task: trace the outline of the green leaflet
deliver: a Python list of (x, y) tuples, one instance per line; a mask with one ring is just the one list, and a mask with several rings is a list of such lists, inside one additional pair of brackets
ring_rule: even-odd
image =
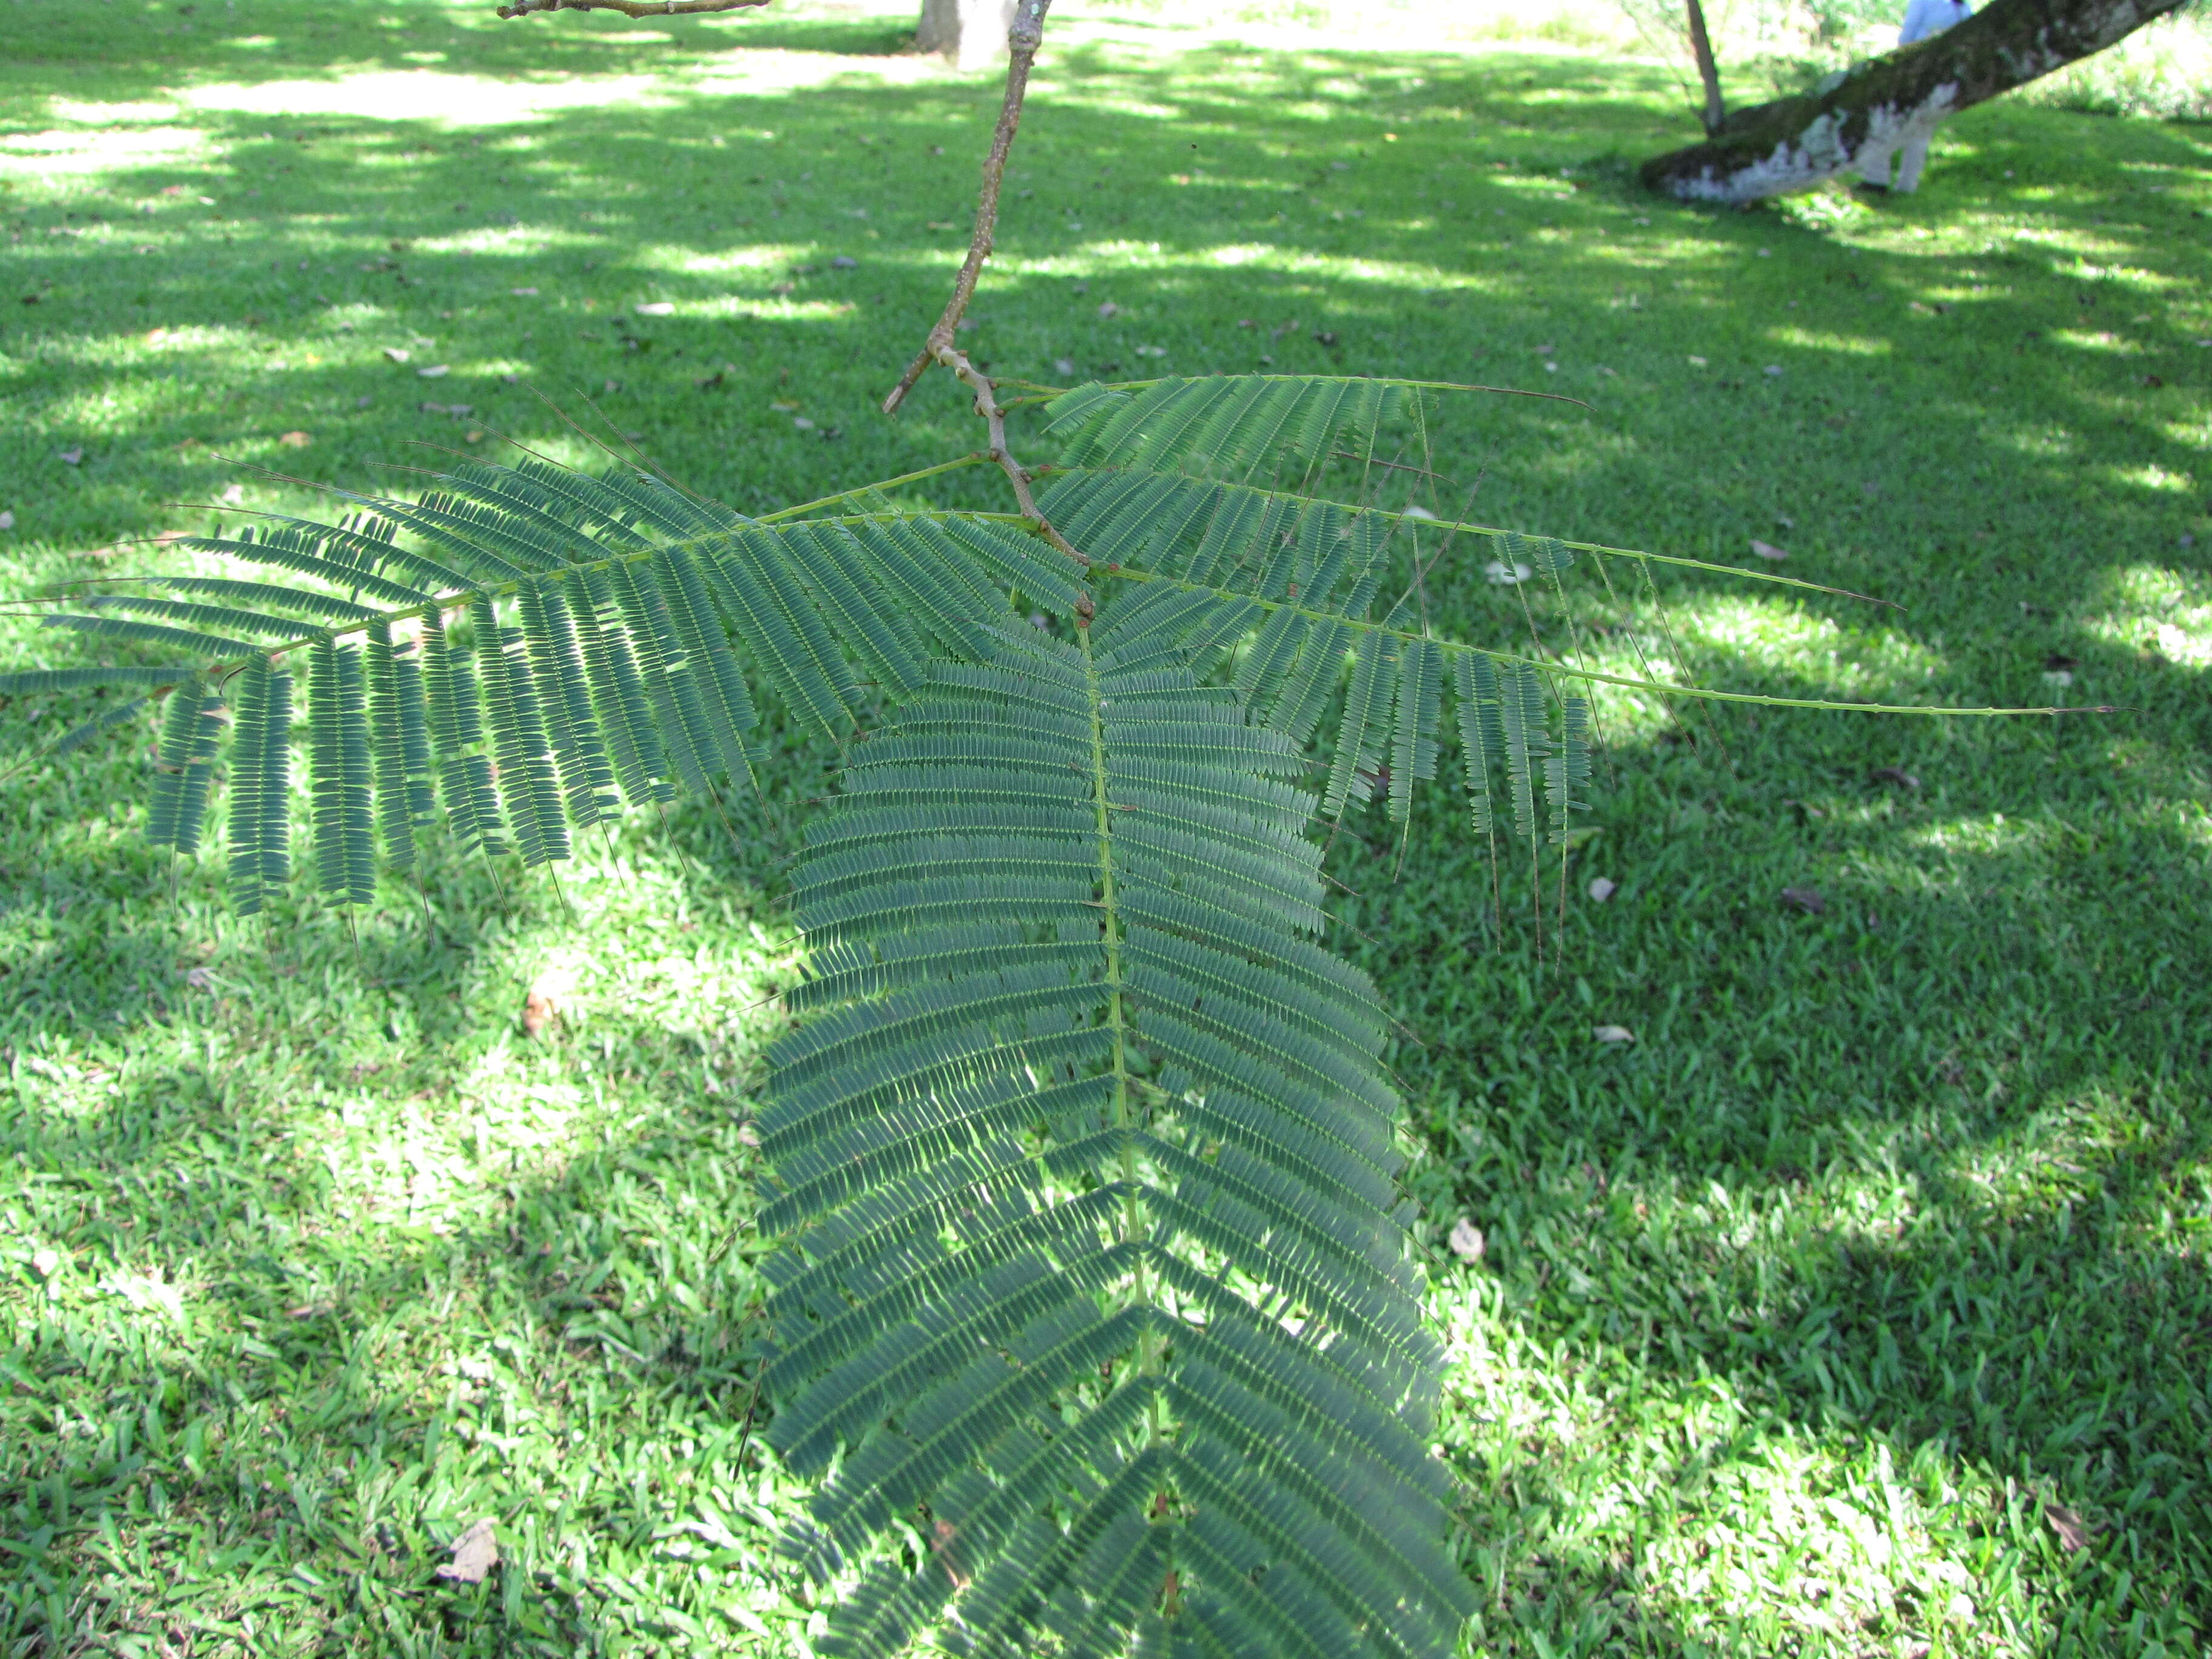
[(1508, 662), (1498, 665), (1499, 697), (1498, 706), (1515, 832), (1532, 842), (1537, 834), (1538, 822), (1534, 801), (1534, 769), (1548, 749), (1541, 683), (1535, 670), (1526, 663)]
[(640, 679), (652, 708), (653, 727), (675, 783), (696, 798), (708, 797), (711, 747), (695, 677), (684, 672), (684, 653), (658, 585), (635, 567), (619, 563), (605, 573), (636, 662)]
[(673, 787), (665, 776), (668, 763), (653, 721), (637, 657), (622, 628), (623, 614), (617, 603), (612, 582), (606, 573), (593, 570), (581, 579), (586, 603), (576, 608), (575, 616), (590, 689), (626, 799), (633, 804), (660, 803), (673, 797)]
[(155, 644), (169, 648), (198, 652), (209, 659), (240, 657), (252, 653), (257, 647), (235, 638), (205, 635), (173, 626), (115, 617), (62, 614), (47, 616), (42, 626), (67, 629), (110, 640)]
[(1571, 696), (1563, 698), (1562, 734), (1559, 750), (1543, 762), (1550, 820), (1549, 839), (1555, 843), (1564, 843), (1567, 837), (1569, 812), (1589, 810), (1587, 803), (1577, 798), (1590, 781), (1590, 760), (1589, 744), (1589, 702), (1586, 698)]
[(1495, 828), (1495, 814), (1490, 794), (1491, 770), (1504, 750), (1497, 668), (1492, 659), (1472, 653), (1462, 653), (1455, 659), (1456, 708), (1474, 834), (1488, 836)]
[(196, 852), (204, 820), (218, 735), (216, 715), (222, 701), (210, 684), (197, 678), (173, 690), (167, 699), (149, 805), (147, 836), (149, 842), (182, 854)]
[(1382, 637), (1366, 633), (1358, 641), (1346, 708), (1321, 811), (1332, 823), (1340, 817), (1348, 799), (1368, 799), (1371, 793), (1375, 770), (1387, 738), (1390, 676)]
[(710, 770), (726, 771), (732, 784), (753, 782), (750, 757), (744, 735), (757, 722), (750, 697), (711, 601), (698, 559), (679, 550), (665, 550), (651, 564), (678, 650), (666, 659), (668, 674), (679, 689), (678, 701), (693, 727), (693, 741)]
[(369, 674), (369, 711), (374, 748), (374, 780), (386, 862), (396, 870), (410, 869), (415, 860), (415, 833), (434, 820), (434, 808), (429, 779), (429, 738), (427, 708), (419, 659), (395, 649), (389, 625), (380, 620), (369, 627), (366, 648)]
[(793, 708), (832, 738), (843, 737), (844, 714), (853, 695), (843, 661), (826, 626), (789, 571), (781, 538), (757, 532), (733, 534), (703, 554), (699, 565), (711, 578), (724, 611), (732, 617), (774, 690)]
[(229, 880), (232, 902), (241, 915), (258, 914), (289, 875), (289, 834), (291, 676), (272, 670), (267, 659), (256, 658), (241, 670), (233, 684), (235, 712), (228, 788)]
[(617, 814), (614, 779), (591, 699), (591, 689), (580, 639), (560, 588), (549, 585), (526, 585), (517, 599), (530, 669), (544, 694), (544, 714), (570, 822), (580, 829)]
[(1085, 386), (1052, 400), (1049, 432), (1067, 441), (1064, 460), (1076, 466), (1116, 465), (1246, 479), (1286, 470), (1294, 474), (1323, 460), (1338, 445), (1358, 446), (1404, 405), (1407, 390), (1402, 384), (1358, 378), (1218, 376), (1196, 379), (1170, 379), (1130, 389)]
[[(269, 583), (225, 578), (174, 576), (145, 577), (147, 584), (176, 592), (202, 594), (241, 605), (305, 611), (323, 623), (371, 622), (382, 616), (374, 609), (331, 595)], [(116, 604), (116, 597), (111, 595), (103, 603)]]
[(112, 706), (101, 714), (75, 726), (55, 744), (52, 752), (56, 758), (73, 752), (107, 732), (132, 720), (144, 709), (150, 698), (141, 696)]
[(1408, 819), (1413, 783), (1435, 777), (1442, 676), (1442, 653), (1432, 640), (1409, 642), (1401, 648), (1394, 712), (1395, 737), (1389, 767), (1390, 817), (1401, 824)]
[(136, 594), (110, 593), (92, 596), (85, 603), (99, 611), (129, 611), (198, 627), (227, 629), (240, 634), (269, 635), (280, 639), (306, 638), (319, 631), (318, 623), (248, 611), (238, 607)]
[[(793, 1547), (818, 1573), (863, 1553), (920, 1504), (939, 1520), (939, 1553), (917, 1573), (879, 1565), (833, 1620), (825, 1653), (892, 1653), (927, 1632), (973, 1652), (1033, 1652), (1048, 1632), (1084, 1631), (1113, 1650), (1152, 1621), (1170, 1571), (1196, 1629), (1258, 1617), (1237, 1560), (1266, 1553), (1273, 1617), (1297, 1607), (1336, 1653), (1445, 1653), (1471, 1601), (1441, 1543), (1443, 1477), (1422, 1447), (1434, 1371), (1401, 1234), (1388, 1216), (1395, 1100), (1376, 1063), (1383, 1021), (1364, 979), (1300, 937), (1323, 921), (1304, 796), (1271, 780), (1297, 768), (1291, 741), (1247, 722), (1240, 701), (1158, 654), (1158, 604), (1140, 590), (1118, 598), (1076, 644), (1005, 634), (983, 664), (939, 666), (895, 726), (855, 748), (839, 804), (816, 824), (793, 879), (817, 968), (801, 1027), (778, 1043), (761, 1131), (778, 1189), (763, 1224), (792, 1230), (789, 1251), (772, 1260), (776, 1444), (801, 1468), (844, 1457)], [(1154, 1517), (1157, 1492), (1234, 1489), (1256, 1467), (1271, 1483), (1218, 1523)]]
[(501, 625), (491, 600), (479, 597), (471, 607), (477, 659), (483, 672), (486, 708), (498, 762), (500, 795), (526, 866), (568, 856), (568, 843), (552, 753), (547, 738), (543, 714), (521, 631)]
[(462, 849), (496, 855), (507, 850), (489, 757), (483, 751), (483, 734), (476, 681), (466, 658), (451, 647), (441, 617), (434, 611), (423, 620), (422, 648), (428, 709), (448, 824)]
[(161, 667), (93, 666), (63, 669), (35, 670), (0, 675), (0, 696), (23, 696), (112, 685), (160, 687), (180, 684), (203, 672), (198, 664)]
[(310, 653), (312, 758), (311, 779), (318, 884), (321, 892), (342, 904), (367, 904), (374, 902), (375, 874), (369, 750), (362, 651), (324, 639)]

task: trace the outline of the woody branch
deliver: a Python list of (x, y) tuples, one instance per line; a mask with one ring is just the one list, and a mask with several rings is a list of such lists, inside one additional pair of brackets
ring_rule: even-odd
[(1030, 489), (1029, 474), (1006, 447), (1005, 410), (997, 402), (993, 384), (957, 346), (957, 333), (993, 246), (1006, 162), (1018, 126), (1030, 70), (1042, 40), (1042, 26), (1051, 0), (1020, 0), (1009, 34), (1010, 62), (1002, 106), (984, 166), (976, 218), (969, 251), (945, 310), (927, 337), (924, 345), (882, 404), (884, 414), (896, 414), (908, 393), (932, 364), (945, 367), (975, 393), (976, 413), (988, 422), (989, 458), (1007, 475), (1022, 513), (1057, 550), (1087, 567), (1090, 559), (1069, 544), (1038, 510)]

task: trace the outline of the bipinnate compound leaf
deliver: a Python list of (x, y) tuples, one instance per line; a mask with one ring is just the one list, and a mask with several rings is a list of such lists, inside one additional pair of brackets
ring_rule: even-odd
[[(1236, 695), (1149, 656), (1143, 605), (1124, 599), (1070, 641), (1008, 635), (981, 663), (939, 668), (891, 727), (856, 747), (836, 805), (817, 822), (794, 879), (813, 969), (793, 1001), (805, 1018), (776, 1047), (761, 1134), (773, 1185), (763, 1222), (793, 1242), (772, 1261), (774, 1443), (799, 1468), (830, 1477), (793, 1547), (823, 1579), (867, 1563), (832, 1619), (825, 1653), (895, 1653), (927, 1633), (961, 1653), (1152, 1650), (1402, 1655), (1445, 1653), (1473, 1598), (1442, 1541), (1446, 1476), (1428, 1453), (1437, 1370), (1394, 1200), (1395, 1099), (1376, 1060), (1385, 1022), (1365, 978), (1312, 942), (1322, 898), (1295, 744), (1248, 720)], [(894, 1528), (918, 1515), (932, 1553), (914, 1564), (872, 1558)]]

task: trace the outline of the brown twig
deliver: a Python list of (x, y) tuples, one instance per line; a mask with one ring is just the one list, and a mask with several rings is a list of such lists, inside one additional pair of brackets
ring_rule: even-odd
[(1004, 408), (996, 399), (994, 385), (956, 344), (958, 328), (993, 247), (1000, 195), (1006, 159), (1017, 132), (1030, 70), (1042, 40), (1042, 26), (1051, 0), (1020, 0), (1009, 33), (1010, 65), (1000, 113), (983, 167), (981, 188), (970, 247), (944, 311), (927, 337), (925, 345), (881, 405), (885, 415), (895, 415), (909, 391), (933, 364), (945, 368), (974, 392), (975, 413), (986, 421), (988, 434), (987, 454), (1007, 476), (1021, 513), (1055, 549), (1087, 568), (1091, 561), (1066, 540), (1037, 508), (1028, 472), (1007, 448)]
[(954, 352), (957, 327), (972, 297), (982, 265), (992, 252), (1005, 164), (1018, 125), (1030, 70), (1042, 40), (1042, 26), (1051, 0), (1019, 0), (1009, 33), (1010, 64), (1001, 111), (983, 167), (981, 188), (969, 249), (944, 313), (928, 334), (925, 345), (881, 404), (885, 415), (895, 415), (909, 391), (933, 362), (954, 367), (946, 354)]
[(496, 8), (496, 15), (503, 19), (564, 10), (612, 9), (631, 18), (674, 15), (714, 13), (765, 5), (769, 0), (516, 0)]
[(1009, 477), (1021, 514), (1057, 550), (1087, 568), (1092, 561), (1069, 543), (1042, 514), (1030, 489), (1030, 475), (1006, 447), (1004, 408), (997, 403), (992, 382), (957, 349), (948, 344), (936, 349), (932, 360), (947, 368), (975, 394), (975, 412), (986, 421), (988, 434), (988, 455)]

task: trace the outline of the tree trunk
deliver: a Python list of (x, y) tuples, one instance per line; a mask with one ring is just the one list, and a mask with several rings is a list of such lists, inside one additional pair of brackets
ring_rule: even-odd
[(1652, 159), (1639, 172), (1645, 186), (1688, 201), (1742, 202), (1808, 188), (1854, 167), (1858, 157), (1885, 158), (1915, 138), (1924, 139), (1945, 117), (2108, 47), (2145, 24), (2179, 9), (2185, 0), (1993, 0), (1984, 9), (1941, 34), (1855, 66), (1817, 91), (1735, 112), (1708, 141)]
[(917, 45), (922, 52), (943, 53), (962, 70), (984, 69), (1003, 62), (1008, 54), (1008, 33), (1013, 20), (1015, 0), (924, 0), (917, 35)]
[(1705, 100), (1703, 124), (1709, 137), (1721, 131), (1725, 115), (1716, 59), (1711, 47), (1700, 0), (1686, 0), (1689, 40), (1704, 90)]

